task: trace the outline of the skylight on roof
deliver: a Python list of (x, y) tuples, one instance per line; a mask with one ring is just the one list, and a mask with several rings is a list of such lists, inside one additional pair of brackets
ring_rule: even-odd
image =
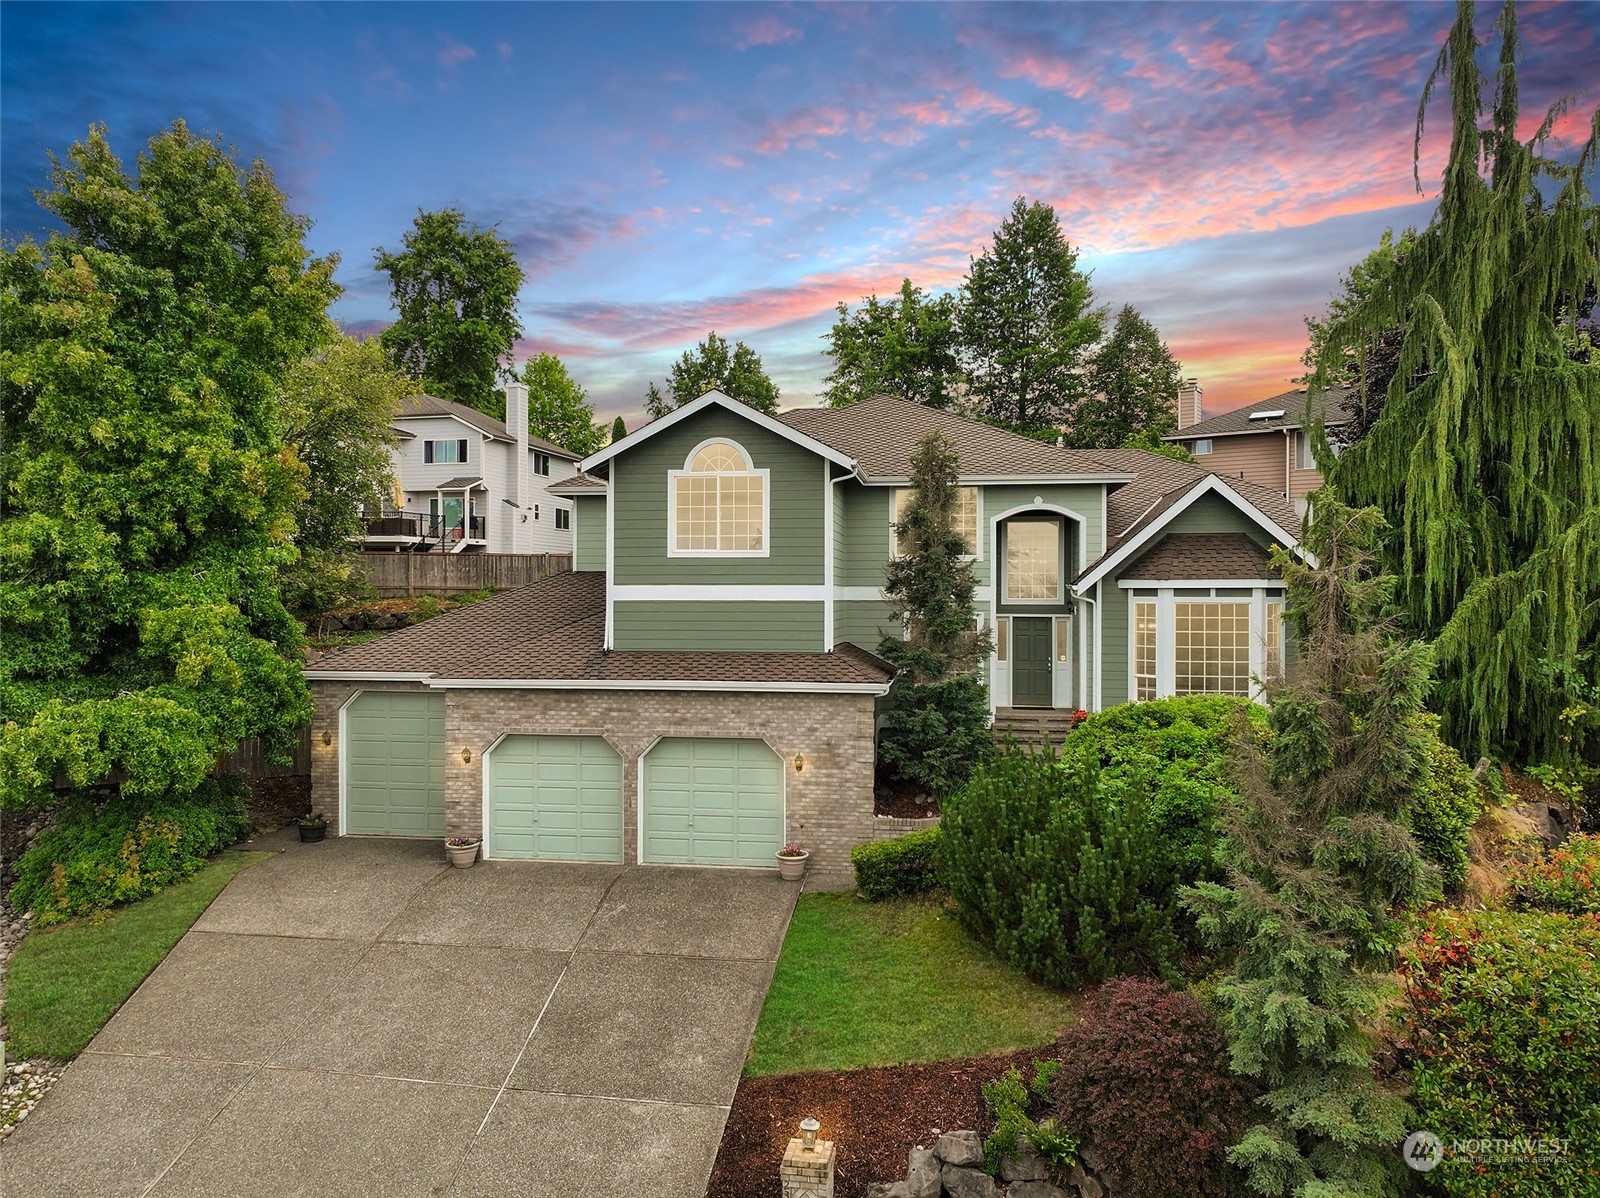
[(1257, 420), (1265, 420), (1281, 418), (1287, 413), (1282, 409), (1251, 412), (1247, 418), (1252, 421)]

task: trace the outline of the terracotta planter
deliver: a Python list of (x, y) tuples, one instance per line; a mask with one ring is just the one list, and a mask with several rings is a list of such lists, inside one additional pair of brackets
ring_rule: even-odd
[(299, 838), (302, 843), (309, 843), (320, 842), (324, 839), (326, 831), (326, 824), (315, 826), (298, 825)]
[(775, 854), (782, 879), (789, 881), (797, 881), (803, 879), (810, 853), (806, 852), (798, 856), (788, 856), (780, 854)]
[(480, 846), (480, 842), (475, 841), (468, 845), (458, 846), (446, 844), (446, 849), (451, 865), (458, 868), (467, 868), (473, 865)]

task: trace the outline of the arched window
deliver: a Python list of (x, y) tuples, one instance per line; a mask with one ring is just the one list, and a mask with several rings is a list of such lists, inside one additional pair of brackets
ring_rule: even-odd
[(754, 469), (748, 453), (733, 441), (715, 439), (698, 444), (687, 457), (684, 470), (669, 472), (669, 503), (670, 521), (668, 551), (670, 556), (767, 556), (768, 493), (769, 471)]

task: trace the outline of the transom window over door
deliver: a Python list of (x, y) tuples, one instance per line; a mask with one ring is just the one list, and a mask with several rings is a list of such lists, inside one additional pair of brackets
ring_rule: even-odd
[(669, 471), (670, 556), (768, 556), (769, 471), (753, 469), (748, 453), (731, 441), (715, 440), (703, 443), (691, 452), (682, 471)]
[(1061, 526), (1057, 521), (1035, 520), (1011, 520), (1006, 525), (1005, 584), (1005, 599), (1009, 602), (1061, 602)]

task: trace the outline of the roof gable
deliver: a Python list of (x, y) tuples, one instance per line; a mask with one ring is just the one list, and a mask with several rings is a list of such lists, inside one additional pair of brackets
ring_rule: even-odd
[(586, 473), (684, 421), (713, 406), (719, 407), (747, 420), (782, 438), (851, 470), (856, 469), (855, 461), (832, 447), (721, 392), (712, 391), (641, 427), (579, 462), (579, 471)]
[(1248, 404), (1240, 408), (1173, 432), (1163, 437), (1165, 442), (1183, 442), (1199, 439), (1297, 429), (1308, 424), (1308, 409), (1312, 417), (1321, 416), (1326, 424), (1339, 425), (1349, 421), (1357, 400), (1350, 388), (1330, 388), (1313, 393), (1300, 388)]
[[(419, 394), (404, 398), (394, 419), (398, 421), (430, 417), (450, 417), (473, 428), (491, 439), (515, 443), (515, 436), (503, 421), (461, 404), (425, 394)], [(528, 448), (577, 462), (578, 455), (529, 432), (528, 437)]]

